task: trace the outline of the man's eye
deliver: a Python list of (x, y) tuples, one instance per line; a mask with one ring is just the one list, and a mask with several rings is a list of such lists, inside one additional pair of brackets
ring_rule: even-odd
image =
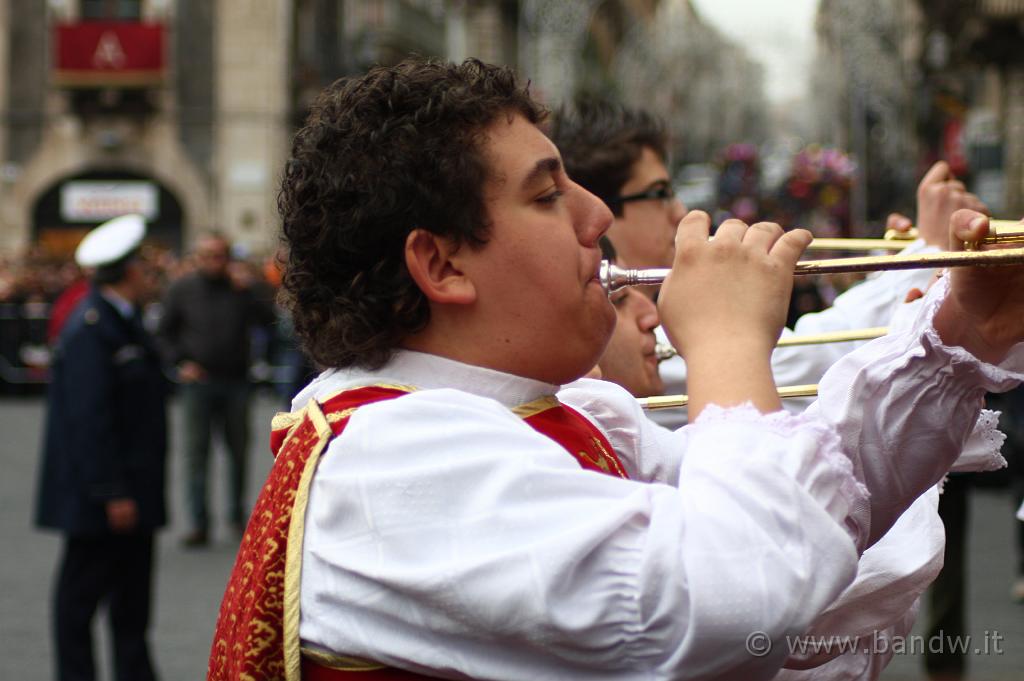
[(555, 190), (555, 191), (537, 198), (537, 202), (541, 203), (550, 204), (555, 202), (565, 193), (560, 190)]

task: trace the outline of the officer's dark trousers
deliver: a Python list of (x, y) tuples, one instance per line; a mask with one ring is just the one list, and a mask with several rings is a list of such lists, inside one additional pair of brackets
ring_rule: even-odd
[(69, 536), (65, 543), (64, 554), (59, 570), (55, 600), (55, 629), (58, 677), (60, 681), (91, 681), (96, 678), (91, 630), (91, 622), (100, 603), (105, 602), (108, 606), (113, 646), (113, 658), (117, 681), (149, 681), (155, 678), (146, 639), (149, 621), (152, 584), (153, 533), (147, 533), (125, 535)]

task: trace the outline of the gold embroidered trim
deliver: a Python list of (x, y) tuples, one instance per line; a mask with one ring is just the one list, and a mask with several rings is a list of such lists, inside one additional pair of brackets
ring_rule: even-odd
[(548, 395), (512, 408), (511, 411), (516, 415), (524, 419), (560, 405), (560, 403), (555, 395)]
[(609, 454), (599, 439), (595, 437), (591, 437), (593, 443), (599, 452), (601, 461), (597, 463), (603, 470), (608, 471), (608, 467), (611, 466), (618, 477), (625, 478), (629, 478), (621, 467), (616, 458)]
[(386, 669), (387, 667), (372, 661), (360, 658), (340, 655), (324, 651), (302, 647), (301, 654), (315, 663), (321, 666), (342, 671), (353, 672), (365, 672)]
[[(291, 412), (278, 412), (272, 417), (271, 430), (291, 429), (303, 420), (304, 408)], [(318, 401), (322, 404), (348, 391), (369, 387), (375, 387), (398, 390), (405, 392), (413, 392), (419, 390), (414, 386), (378, 383), (350, 387), (334, 392)], [(329, 422), (335, 422), (345, 417), (332, 414), (328, 415)], [(351, 415), (351, 409), (340, 413), (347, 415)]]
[(317, 440), (305, 463), (292, 507), (286, 551), (283, 614), (283, 644), (286, 681), (301, 681), (301, 658), (299, 628), (301, 566), (305, 513), (309, 497), (309, 490), (319, 459), (332, 435), (332, 430), (315, 399), (311, 399), (303, 410), (317, 431)]
[(290, 429), (294, 425), (301, 420), (302, 410), (300, 410), (293, 412), (278, 412), (272, 417), (271, 426), (271, 430), (278, 430), (286, 428)]
[[(359, 407), (354, 407), (324, 415), (321, 404), (345, 392), (367, 387), (377, 387), (397, 390), (408, 393), (418, 389), (412, 386), (377, 383), (363, 386), (352, 386), (327, 396), (320, 403), (313, 397), (303, 409), (290, 413), (278, 413), (272, 421), (272, 429), (288, 427), (286, 439), (291, 437), (304, 418), (309, 418), (317, 432), (317, 440), (305, 463), (293, 503), (286, 550), (283, 614), (283, 644), (286, 681), (301, 681), (301, 657), (305, 652), (301, 650), (299, 633), (301, 569), (305, 514), (308, 503), (310, 486), (320, 458), (332, 436), (331, 423), (335, 423), (351, 416)], [(354, 658), (339, 656), (338, 660), (358, 663), (356, 668), (342, 667), (337, 668), (355, 671), (369, 671), (386, 667)]]
[(338, 412), (332, 412), (326, 415), (325, 417), (328, 423), (335, 423), (347, 418), (359, 408), (357, 407), (353, 407), (351, 408), (345, 409)]
[(414, 392), (419, 390), (417, 387), (408, 385), (379, 383), (368, 383), (370, 384), (356, 385), (347, 387), (325, 396), (319, 399), (319, 403), (323, 404), (340, 395), (346, 392), (363, 388), (378, 387), (378, 388), (398, 390), (404, 392)]
[(305, 412), (305, 408), (292, 412), (279, 412), (272, 417), (271, 431), (287, 429), (282, 445), (291, 437), (296, 429), (302, 422)]

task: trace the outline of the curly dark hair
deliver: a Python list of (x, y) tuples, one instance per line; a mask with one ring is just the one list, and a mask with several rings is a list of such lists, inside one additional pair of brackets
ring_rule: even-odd
[(374, 67), (362, 77), (340, 79), (319, 95), (303, 128), (296, 134), (278, 198), (286, 255), (281, 300), (291, 313), (297, 335), (305, 350), (320, 366), (378, 368), (387, 362), (405, 337), (424, 328), (429, 320), (428, 302), (410, 276), (403, 260), (407, 235), (417, 227), (451, 239), (457, 244), (479, 249), (487, 240), (490, 228), (482, 192), (490, 171), (481, 151), (486, 128), (500, 116), (522, 115), (535, 125), (546, 113), (509, 69), (471, 59), (459, 64), (416, 58), (388, 67)]
[(630, 177), (633, 164), (638, 160), (644, 147), (650, 147), (663, 161), (667, 157), (667, 134), (662, 121), (642, 110), (628, 108), (618, 103), (591, 95), (584, 95), (577, 98), (571, 106), (566, 105), (559, 108), (553, 117), (548, 134), (560, 151), (566, 171), (573, 180), (603, 200), (617, 216), (621, 215), (622, 205), (614, 201)]

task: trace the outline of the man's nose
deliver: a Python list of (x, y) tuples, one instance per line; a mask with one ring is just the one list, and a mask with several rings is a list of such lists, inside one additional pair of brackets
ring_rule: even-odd
[(611, 211), (603, 201), (582, 187), (574, 184), (573, 193), (578, 195), (578, 200), (574, 204), (574, 209), (578, 211), (578, 215), (573, 216), (578, 234), (578, 239), (582, 245), (589, 246), (596, 245), (601, 236), (611, 227), (614, 217)]
[(640, 329), (644, 331), (651, 331), (660, 324), (660, 320), (656, 305), (649, 297), (638, 291), (630, 291), (637, 296), (637, 303), (640, 307), (637, 322)]
[(676, 195), (671, 201), (669, 206), (670, 214), (670, 218), (673, 224), (678, 224), (685, 216), (687, 212), (686, 206)]

